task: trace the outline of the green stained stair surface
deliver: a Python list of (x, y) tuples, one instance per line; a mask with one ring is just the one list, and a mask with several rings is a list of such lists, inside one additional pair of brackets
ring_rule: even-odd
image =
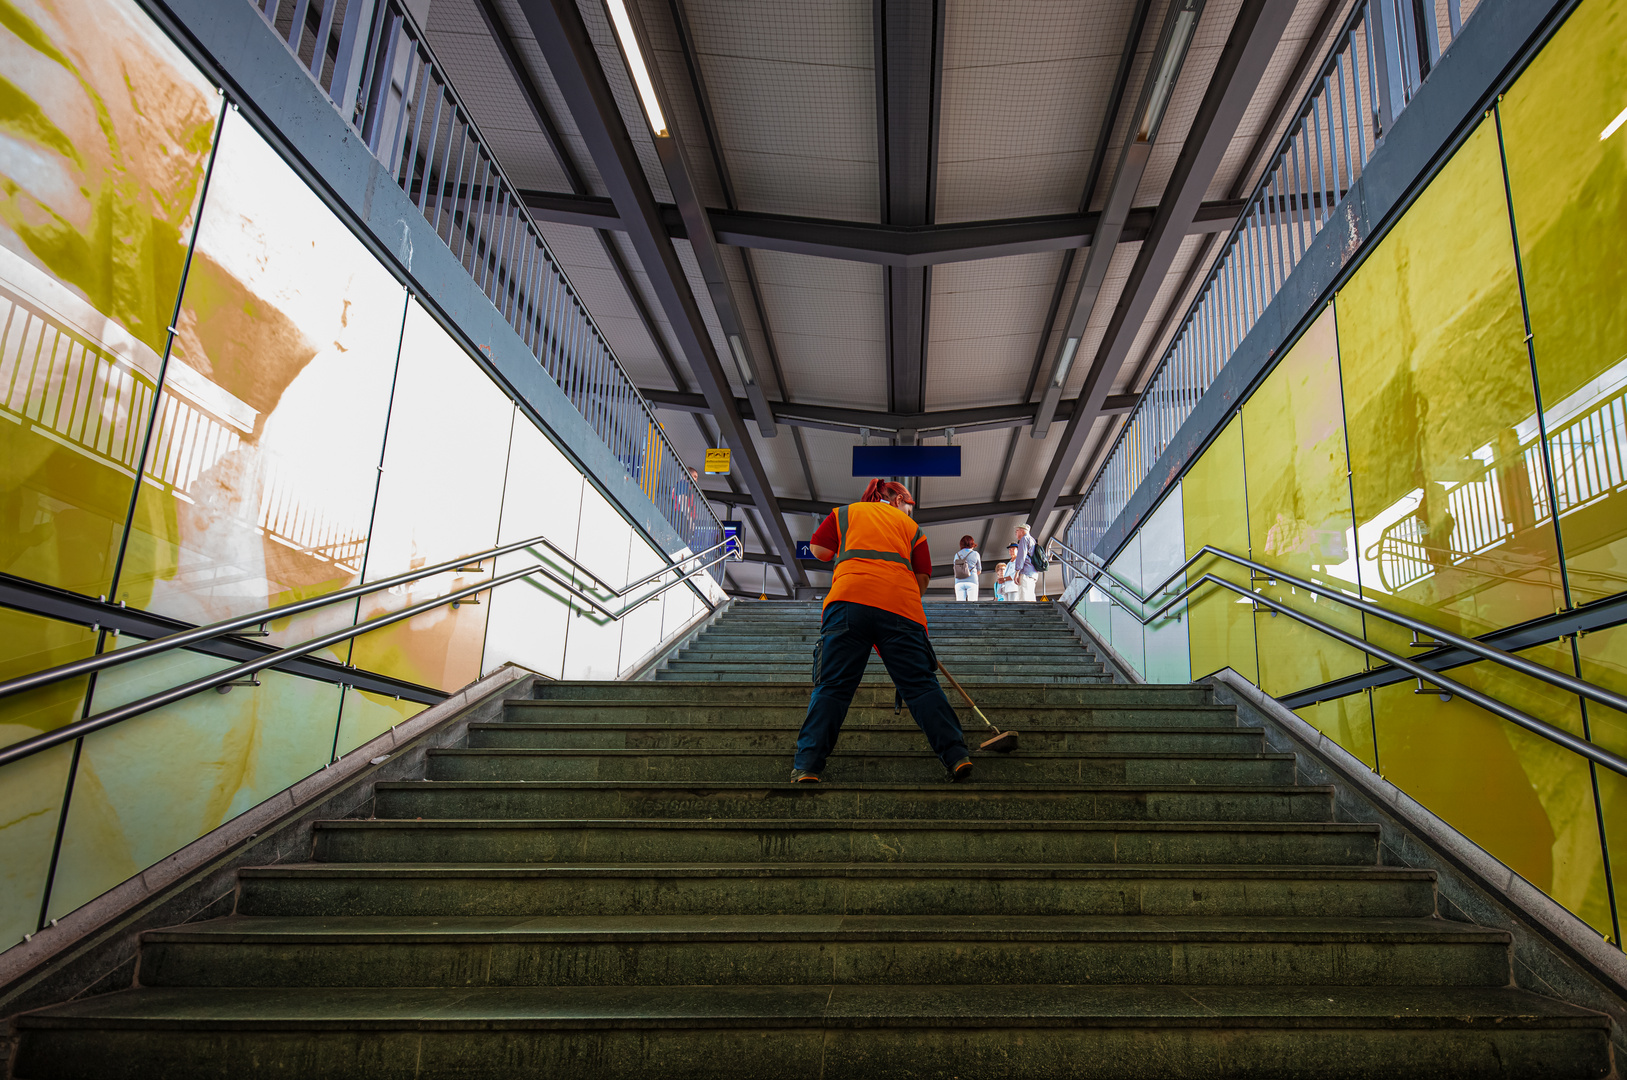
[(1055, 609), (1040, 605), (927, 605), (939, 654), (997, 722), (1022, 732), (1017, 755), (976, 755), (976, 782), (951, 786), (874, 662), (820, 786), (786, 783), (819, 617), (815, 603), (740, 603), (646, 683), (539, 683), (534, 699), (509, 702), (502, 722), (471, 724), (466, 746), (430, 752), (422, 780), (376, 784), (373, 819), (322, 822), (308, 861), (242, 870), (234, 915), (145, 934), (135, 987), (19, 1017), (17, 1077), (1303, 1077), (1598, 1077), (1612, 1073), (1606, 1017), (1514, 988), (1507, 932), (1439, 918), (1433, 873), (1381, 865), (1377, 827), (1335, 821), (1333, 789), (1297, 783), (1294, 756), (1273, 753), (1204, 687), (1116, 685)]

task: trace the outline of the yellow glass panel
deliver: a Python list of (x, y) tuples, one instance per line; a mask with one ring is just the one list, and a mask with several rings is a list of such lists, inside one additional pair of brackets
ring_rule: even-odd
[[(120, 600), (190, 622), (206, 623), (337, 590), (360, 580), (406, 299), (401, 287), (239, 114), (231, 113), (224, 125), (181, 309), (179, 328), (119, 590)], [(270, 626), (272, 643), (291, 643), (349, 624), (355, 606), (345, 604)]]
[(211, 141), (220, 97), (131, 0), (63, 0), (49, 5), (10, 6), (0, 32), (6, 99), (0, 107), (0, 392), (0, 571), (94, 596), (105, 594), (111, 581)]
[[(1190, 556), (1206, 545), (1246, 556), (1250, 550), (1241, 419), (1233, 419), (1193, 465), (1183, 480), (1183, 509), (1186, 555)], [(1259, 681), (1252, 602), (1223, 587), (1208, 584), (1193, 595), (1188, 604), (1192, 677), (1199, 678), (1229, 666), (1252, 681)], [(1188, 573), (1190, 581), (1205, 573), (1248, 586), (1248, 570), (1210, 556), (1196, 563)]]
[(1600, 138), (1627, 108), (1627, 4), (1620, 0), (1587, 0), (1581, 3), (1503, 98), (1500, 108), (1509, 181), (1518, 229), (1535, 356), (1560, 512), (1560, 530), (1574, 603), (1585, 603), (1627, 588), (1627, 124)]
[[(85, 737), (49, 905), (52, 918), (70, 911), (329, 763), (339, 715), (339, 686), (270, 671), (258, 673), (259, 687), (237, 686), (224, 695), (209, 690)], [(176, 651), (138, 661), (100, 674), (92, 710), (105, 710), (228, 666), (227, 660)]]
[[(1611, 872), (1618, 894), (1618, 915), (1627, 921), (1627, 898), (1620, 894), (1627, 885), (1627, 778), (1601, 767), (1596, 769), (1600, 801), (1610, 853)], [(1627, 626), (1619, 626), (1584, 634), (1578, 643), (1581, 679), (1627, 695)], [(1587, 702), (1592, 741), (1619, 755), (1627, 756), (1627, 715), (1594, 702)]]
[(416, 715), (427, 707), (420, 703), (393, 698), (377, 693), (353, 689), (346, 692), (341, 712), (336, 749), (337, 756), (341, 757), (402, 722)]
[(36, 930), (72, 754), (72, 744), (52, 748), (0, 768), (0, 951), (9, 947)]
[[(1611, 926), (1596, 810), (1587, 762), (1576, 754), (1458, 698), (1442, 703), (1436, 694), (1416, 694), (1413, 680), (1377, 689), (1373, 697), (1378, 757), (1382, 775), (1598, 930), (1607, 933)], [(1448, 676), (1574, 735), (1583, 732), (1578, 700), (1496, 664), (1478, 664), (1450, 671)], [(1560, 671), (1574, 671), (1567, 643), (1525, 649), (1520, 655)]]
[[(1551, 613), (1563, 605), (1554, 532), (1544, 507), (1534, 399), (1495, 128), (1483, 121), (1350, 280), (1337, 299), (1339, 353), (1343, 377), (1362, 590), (1385, 607), (1470, 635)], [(1369, 639), (1403, 649), (1411, 634), (1370, 618)]]
[(1297, 715), (1371, 768), (1377, 767), (1371, 705), (1368, 694), (1364, 692), (1295, 709)]
[[(94, 652), (97, 634), (86, 627), (0, 607), (0, 641), (5, 643), (4, 654), (0, 656), (0, 680), (16, 678), (90, 656)], [(0, 747), (53, 730), (79, 718), (87, 679), (80, 677), (0, 699)]]
[[(415, 568), (479, 552), (496, 545), (514, 412), (512, 403), (466, 353), (415, 301), (408, 306), (365, 578), (374, 581)], [(479, 604), (443, 606), (356, 639), (351, 657), (358, 667), (449, 691), (478, 678), (490, 592), (479, 595)], [(425, 601), (491, 578), (492, 559), (478, 571), (442, 574), (362, 599), (361, 620)], [(624, 537), (619, 562), (610, 573), (619, 586), (627, 562)], [(596, 538), (583, 542), (584, 549), (603, 542)]]
[[(1330, 306), (1316, 319), (1242, 408), (1244, 453), (1248, 484), (1249, 522), (1255, 560), (1340, 591), (1358, 594), (1334, 313)], [(1365, 655), (1288, 616), (1263, 612), (1256, 619), (1261, 687), (1277, 696), (1365, 669)], [(1328, 599), (1327, 594), (1310, 594), (1283, 583), (1255, 582), (1261, 593), (1291, 608), (1361, 636), (1361, 613)]]

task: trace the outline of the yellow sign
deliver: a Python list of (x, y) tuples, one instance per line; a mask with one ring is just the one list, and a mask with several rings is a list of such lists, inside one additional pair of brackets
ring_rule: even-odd
[(722, 449), (707, 449), (705, 455), (705, 462), (704, 471), (708, 474), (727, 474), (730, 470), (730, 449), (724, 448)]

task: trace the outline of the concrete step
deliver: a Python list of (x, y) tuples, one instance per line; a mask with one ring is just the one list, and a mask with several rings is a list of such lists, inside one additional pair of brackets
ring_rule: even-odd
[(791, 784), (674, 784), (597, 781), (521, 782), (444, 782), (402, 781), (375, 784), (375, 818), (476, 819), (498, 820), (648, 818), (730, 820), (772, 819), (803, 822), (842, 820), (957, 820), (1319, 822), (1334, 820), (1332, 787), (1175, 785), (1166, 787), (1108, 786), (957, 785)]
[(1232, 916), (1242, 915), (1371, 918), (1426, 918), (1437, 914), (1433, 872), (1381, 866), (1081, 866), (1077, 865), (781, 862), (612, 865), (563, 862), (543, 865), (293, 863), (243, 870), (236, 912), (252, 916), (315, 916), (332, 915), (412, 917), (753, 914), (1028, 916), (1059, 915)]
[[(780, 702), (743, 702), (696, 697), (685, 703), (629, 699), (570, 701), (513, 700), (505, 703), (504, 721), (581, 724), (698, 725), (762, 724), (799, 728), (807, 713), (807, 688), (799, 699)], [(979, 702), (981, 710), (994, 724), (1022, 729), (1040, 726), (1077, 729), (1152, 727), (1164, 728), (1229, 729), (1237, 727), (1236, 709), (1231, 706), (1198, 704), (1064, 705), (1019, 706)], [(843, 731), (867, 725), (901, 725), (915, 729), (906, 711), (895, 715), (891, 693), (885, 702), (851, 707)], [(981, 725), (955, 694), (950, 700), (964, 724)], [(860, 697), (876, 696), (861, 688)]]
[[(807, 681), (756, 679), (748, 686), (719, 686), (705, 680), (695, 680), (687, 687), (679, 679), (664, 683), (644, 682), (538, 681), (533, 691), (534, 700), (584, 702), (609, 699), (621, 701), (640, 700), (682, 705), (693, 699), (720, 702), (799, 704), (806, 708), (809, 690)], [(1068, 686), (1028, 683), (1018, 686), (961, 679), (962, 684), (981, 706), (1020, 706), (1085, 705), (1101, 707), (1122, 707), (1145, 704), (1214, 706), (1213, 690), (1205, 685), (1167, 685), (1103, 684)], [(853, 705), (893, 707), (893, 687), (860, 687)]]
[[(676, 681), (745, 682), (758, 683), (766, 678), (781, 681), (794, 678), (798, 671), (792, 668), (775, 668), (769, 666), (770, 670), (759, 672), (746, 671), (688, 670), (677, 672), (662, 670), (655, 675), (658, 681)], [(1104, 673), (1081, 676), (1066, 675), (1047, 672), (1043, 674), (1009, 674), (983, 675), (979, 678), (986, 684), (1021, 687), (1032, 686), (1043, 683), (1064, 686), (1099, 684), (1111, 684), (1111, 678)], [(878, 662), (870, 667), (862, 679), (864, 683), (892, 686), (890, 678)], [(812, 683), (804, 681), (804, 690)]]
[(315, 858), (320, 861), (356, 863), (421, 861), (491, 863), (578, 862), (620, 864), (631, 862), (855, 862), (1148, 864), (1375, 865), (1377, 860), (1377, 826), (1336, 823), (1290, 823), (994, 821), (877, 821), (805, 822), (770, 819), (696, 820), (361, 820), (319, 821), (315, 831)]
[[(962, 664), (967, 677), (995, 675), (1020, 675), (1043, 679), (1055, 674), (1068, 675), (1098, 675), (1104, 670), (1101, 663), (1082, 655), (1071, 655), (1052, 660), (1043, 658), (1007, 660), (991, 658), (968, 660)], [(686, 672), (709, 673), (713, 671), (735, 673), (803, 672), (811, 668), (811, 659), (805, 655), (779, 654), (764, 651), (751, 658), (712, 658), (701, 660), (682, 659), (670, 661), (664, 671), (676, 675)], [(878, 658), (867, 670), (885, 675), (885, 668)]]
[(1504, 986), (1508, 983), (1510, 936), (1506, 931), (1438, 919), (1372, 919), (1281, 917), (799, 915), (559, 916), (536, 918), (231, 917), (146, 933), (140, 950), (143, 987), (394, 987), (911, 984), (921, 985), (1084, 984), (1215, 986)]
[[(699, 783), (720, 782), (775, 782), (788, 780), (792, 745), (773, 750), (718, 749), (700, 753), (690, 750), (605, 750), (431, 749), (427, 756), (427, 779), (434, 781), (640, 780)], [(1089, 753), (1077, 751), (1023, 751), (1011, 755), (976, 753), (973, 779), (1003, 783), (1062, 784), (1291, 784), (1295, 779), (1295, 757), (1290, 754)], [(918, 750), (849, 752), (839, 748), (827, 762), (822, 776), (847, 782), (931, 784), (945, 780), (945, 766), (928, 751), (924, 735), (917, 734)]]
[[(772, 726), (747, 726), (743, 724), (570, 724), (553, 721), (530, 723), (509, 721), (473, 724), (467, 729), (470, 749), (615, 749), (758, 750), (787, 752), (794, 745), (801, 723), (782, 723)], [(1262, 729), (1237, 727), (1205, 729), (1191, 728), (1084, 729), (1034, 724), (1022, 727), (1019, 740), (1023, 751), (1075, 751), (1101, 753), (1137, 753), (1228, 754), (1264, 752)], [(839, 745), (848, 752), (875, 750), (902, 751), (919, 749), (923, 733), (905, 716), (885, 725), (845, 723)]]
[(719, 1077), (938, 1077), (988, 1075), (1065, 1080), (1241, 1080), (1262, 1077), (1542, 1077), (1548, 1080), (1604, 1077), (1611, 1067), (1608, 1017), (1509, 988), (1057, 986), (823, 986), (469, 988), (449, 998), (446, 988), (170, 988), (99, 995), (17, 1019), (24, 1037), (12, 1064), (15, 1076), (104, 1078), (258, 1076), (391, 1080), (454, 1075), (465, 1080), (511, 1080), (519, 1071), (556, 1080)]

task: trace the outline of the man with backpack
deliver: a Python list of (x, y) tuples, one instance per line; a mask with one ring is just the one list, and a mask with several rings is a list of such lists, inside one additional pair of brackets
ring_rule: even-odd
[(980, 577), (982, 571), (980, 556), (976, 549), (976, 540), (970, 535), (964, 535), (960, 541), (960, 549), (954, 557), (953, 568), (957, 601), (978, 601)]
[(1039, 576), (1046, 568), (1046, 562), (1042, 553), (1032, 539), (1030, 524), (1025, 522), (1017, 526), (1015, 549), (1008, 572), (1018, 586), (1018, 601), (1036, 601), (1036, 589)]

